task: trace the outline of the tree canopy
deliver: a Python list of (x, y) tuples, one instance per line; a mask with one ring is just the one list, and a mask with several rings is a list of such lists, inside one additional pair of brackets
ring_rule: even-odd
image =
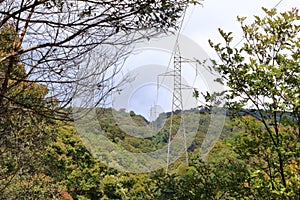
[[(0, 1), (0, 30), (8, 26), (14, 27), (14, 32), (9, 36), (11, 40), (11, 49), (1, 56), (0, 63), (12, 63), (18, 56), (18, 62), (25, 66), (25, 74), (21, 77), (13, 77), (18, 82), (34, 82), (46, 85), (49, 91), (46, 96), (52, 104), (59, 104), (60, 108), (70, 105), (70, 101), (76, 91), (76, 85), (79, 81), (78, 73), (93, 64), (90, 73), (79, 76), (81, 81), (94, 74), (99, 74), (99, 82), (94, 85), (101, 86), (98, 95), (98, 104), (115, 86), (111, 81), (119, 66), (119, 62), (130, 50), (129, 45), (138, 40), (152, 37), (161, 33), (174, 30), (178, 27), (178, 20), (188, 4), (198, 2), (191, 0), (183, 0), (177, 1), (171, 0), (155, 1), (157, 0), (142, 1), (132, 0), (128, 1), (114, 0), (95, 1), (89, 0), (70, 1), (62, 0), (23, 0), (19, 1), (9, 0)], [(9, 89), (6, 83), (11, 78), (12, 64), (8, 64), (3, 75), (4, 82), (1, 86), (0, 104), (6, 97), (6, 93)], [(95, 49), (98, 60), (90, 60), (89, 52)], [(65, 117), (64, 113), (60, 113), (58, 107), (52, 107), (52, 110), (57, 111), (57, 116)]]
[(300, 53), (299, 49), (300, 45), (300, 30), (299, 23), (300, 17), (296, 8), (291, 11), (281, 13), (277, 13), (276, 9), (269, 10), (263, 7), (266, 17), (255, 16), (254, 22), (248, 25), (245, 24), (246, 18), (242, 17), (238, 18), (244, 34), (244, 39), (241, 47), (236, 47), (232, 45), (232, 33), (227, 33), (220, 29), (220, 33), (226, 45), (216, 44), (210, 41), (211, 46), (216, 50), (222, 62), (221, 64), (216, 64), (216, 68), (221, 74), (224, 82), (229, 88), (226, 93), (227, 107), (232, 111), (239, 112), (247, 107), (246, 114), (252, 117), (246, 117), (235, 119), (239, 125), (245, 128), (245, 136), (237, 139), (236, 150), (241, 157), (246, 160), (249, 167), (250, 176), (247, 182), (249, 189), (249, 197), (254, 198), (262, 197), (276, 199), (292, 199), (299, 198), (299, 167), (300, 117)]

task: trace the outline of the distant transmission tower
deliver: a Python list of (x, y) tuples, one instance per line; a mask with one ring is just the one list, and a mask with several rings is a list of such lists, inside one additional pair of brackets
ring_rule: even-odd
[(150, 124), (150, 128), (153, 130), (156, 130), (158, 128), (157, 125), (157, 121), (156, 121), (158, 117), (159, 111), (156, 109), (158, 109), (156, 103), (155, 105), (155, 101), (153, 106), (151, 106), (150, 111), (150, 116), (149, 120)]
[[(187, 150), (186, 133), (184, 123), (183, 112), (184, 106), (183, 108), (182, 89), (182, 77), (181, 73), (182, 63), (182, 58), (180, 54), (179, 45), (177, 42), (176, 46), (177, 44), (176, 50), (174, 54), (174, 69), (171, 75), (174, 78), (173, 85), (172, 110), (171, 112), (170, 121), (170, 125), (168, 143), (167, 158), (166, 173), (168, 174), (170, 162), (171, 150), (171, 145), (174, 138), (181, 134), (182, 134), (183, 138), (183, 142), (185, 157), (186, 164), (188, 165), (188, 154)], [(174, 124), (180, 125), (179, 126), (178, 130), (174, 129)], [(176, 112), (177, 116), (174, 115)]]

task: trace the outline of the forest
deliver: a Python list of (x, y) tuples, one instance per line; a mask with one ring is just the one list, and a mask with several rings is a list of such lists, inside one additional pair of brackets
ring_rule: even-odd
[[(179, 21), (188, 6), (197, 5), (203, 2), (195, 0), (155, 0), (139, 1), (105, 0), (101, 1), (83, 0), (74, 1), (56, 0), (2, 0), (0, 4), (0, 199), (6, 200), (21, 199), (98, 200), (126, 199), (139, 200), (154, 199), (195, 200), (240, 199), (251, 200), (278, 199), (283, 200), (300, 199), (300, 18), (297, 8), (281, 13), (274, 9), (263, 8), (264, 16), (254, 16), (254, 21), (248, 22), (246, 17), (237, 17), (245, 40), (238, 46), (233, 44), (233, 33), (218, 29), (223, 42), (217, 44), (212, 37), (208, 42), (220, 59), (211, 61), (212, 65), (209, 69), (221, 76), (215, 81), (227, 87), (223, 92), (205, 93), (195, 90), (192, 98), (199, 99), (202, 95), (207, 104), (188, 110), (161, 113), (153, 122), (131, 110), (117, 109), (105, 106), (107, 98), (127, 80), (113, 81), (120, 70), (120, 63), (131, 51), (131, 45), (138, 41), (150, 40), (166, 33), (173, 33), (181, 28)], [(153, 158), (151, 166), (145, 166), (146, 158), (117, 152), (113, 148), (138, 155), (158, 151), (169, 145), (171, 115), (173, 119), (171, 131), (180, 131), (180, 118), (188, 121), (185, 128), (188, 136), (194, 135), (187, 148), (188, 164), (183, 153), (171, 163), (167, 174), (165, 163)], [(96, 88), (93, 104), (71, 104), (77, 94), (85, 94), (81, 87)], [(208, 129), (223, 126), (220, 136), (213, 143)], [(102, 60), (90, 61), (87, 56), (99, 47)], [(88, 117), (91, 113), (97, 119), (81, 121), (84, 126), (77, 126), (82, 113)], [(224, 122), (211, 123), (213, 114), (222, 117)], [(226, 111), (216, 113), (213, 106)], [(96, 82), (91, 81), (95, 74), (99, 78)], [(99, 68), (94, 62), (103, 64)]]

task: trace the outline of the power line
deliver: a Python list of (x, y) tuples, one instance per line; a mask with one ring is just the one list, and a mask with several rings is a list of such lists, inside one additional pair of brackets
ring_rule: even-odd
[[(182, 29), (186, 15), (188, 4), (187, 4), (184, 9), (183, 14), (182, 20), (181, 20), (180, 24), (176, 37), (173, 49), (169, 60), (167, 69), (166, 69), (165, 73), (167, 73), (169, 68), (170, 68), (171, 63), (175, 53), (179, 37), (182, 30)], [(157, 93), (158, 95), (159, 90), (159, 86), (160, 84), (158, 79), (158, 84)], [(163, 78), (161, 82), (161, 84), (164, 82), (165, 76), (163, 76)], [(157, 99), (158, 101), (158, 96)]]
[(283, 1), (284, 0), (280, 0), (274, 7), (275, 8), (279, 6)]
[[(243, 35), (242, 39), (241, 39), (235, 44), (233, 48), (236, 48), (245, 38)], [(272, 8), (275, 9), (285, 0), (281, 0)], [(266, 17), (266, 16), (265, 15), (265, 17)]]

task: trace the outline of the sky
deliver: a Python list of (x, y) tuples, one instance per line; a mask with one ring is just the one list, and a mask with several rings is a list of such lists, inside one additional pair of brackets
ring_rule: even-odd
[(211, 39), (212, 41), (221, 42), (221, 38), (218, 32), (218, 28), (220, 28), (227, 32), (233, 32), (234, 39), (233, 43), (236, 44), (242, 39), (242, 34), (239, 22), (237, 22), (237, 16), (243, 17), (247, 17), (246, 23), (247, 22), (251, 23), (254, 20), (253, 15), (265, 16), (261, 8), (265, 7), (269, 9), (276, 7), (277, 11), (285, 11), (290, 10), (295, 7), (300, 8), (300, 0), (228, 0), (224, 1), (220, 0), (204, 0), (201, 6), (190, 6), (185, 16), (183, 27), (181, 32), (189, 37), (199, 44), (208, 54), (211, 57), (216, 57), (215, 53), (210, 47), (208, 43), (208, 39)]
[[(193, 50), (200, 55), (201, 54), (208, 58), (218, 59), (213, 49), (209, 46), (208, 41), (210, 39), (215, 43), (223, 42), (218, 32), (218, 28), (222, 29), (226, 32), (233, 32), (233, 45), (238, 44), (242, 39), (242, 34), (239, 22), (237, 20), (237, 16), (243, 17), (247, 17), (246, 23), (251, 23), (254, 19), (253, 15), (266, 16), (261, 8), (265, 7), (269, 9), (276, 7), (280, 12), (290, 10), (295, 7), (300, 8), (300, 0), (232, 0), (220, 1), (222, 0), (204, 0), (201, 6), (190, 6), (186, 12), (181, 30), (181, 34), (187, 37), (179, 41), (186, 44), (180, 44), (182, 49), (182, 54), (186, 53), (191, 54), (191, 58), (195, 56)], [(128, 111), (132, 110), (148, 119), (155, 118), (151, 112), (154, 107), (159, 107), (160, 112), (169, 112), (172, 107), (172, 91), (173, 83), (169, 76), (160, 76), (169, 71), (172, 58), (171, 52), (165, 51), (153, 48), (142, 53), (132, 54), (125, 63), (121, 76), (130, 74), (134, 76), (138, 77), (128, 85), (124, 86), (123, 91), (113, 95), (113, 107), (116, 109), (124, 108)], [(208, 82), (212, 79), (203, 69), (195, 76), (198, 67), (193, 64), (185, 64), (182, 66), (183, 82), (191, 88), (182, 91), (185, 109), (196, 107), (203, 103), (204, 99), (200, 99), (197, 103), (192, 96), (193, 88), (197, 88), (201, 92), (209, 91), (212, 83)], [(164, 40), (153, 44), (159, 47)], [(173, 42), (168, 41), (172, 47)], [(165, 48), (172, 49), (170, 46)], [(196, 43), (197, 47), (193, 46)]]

